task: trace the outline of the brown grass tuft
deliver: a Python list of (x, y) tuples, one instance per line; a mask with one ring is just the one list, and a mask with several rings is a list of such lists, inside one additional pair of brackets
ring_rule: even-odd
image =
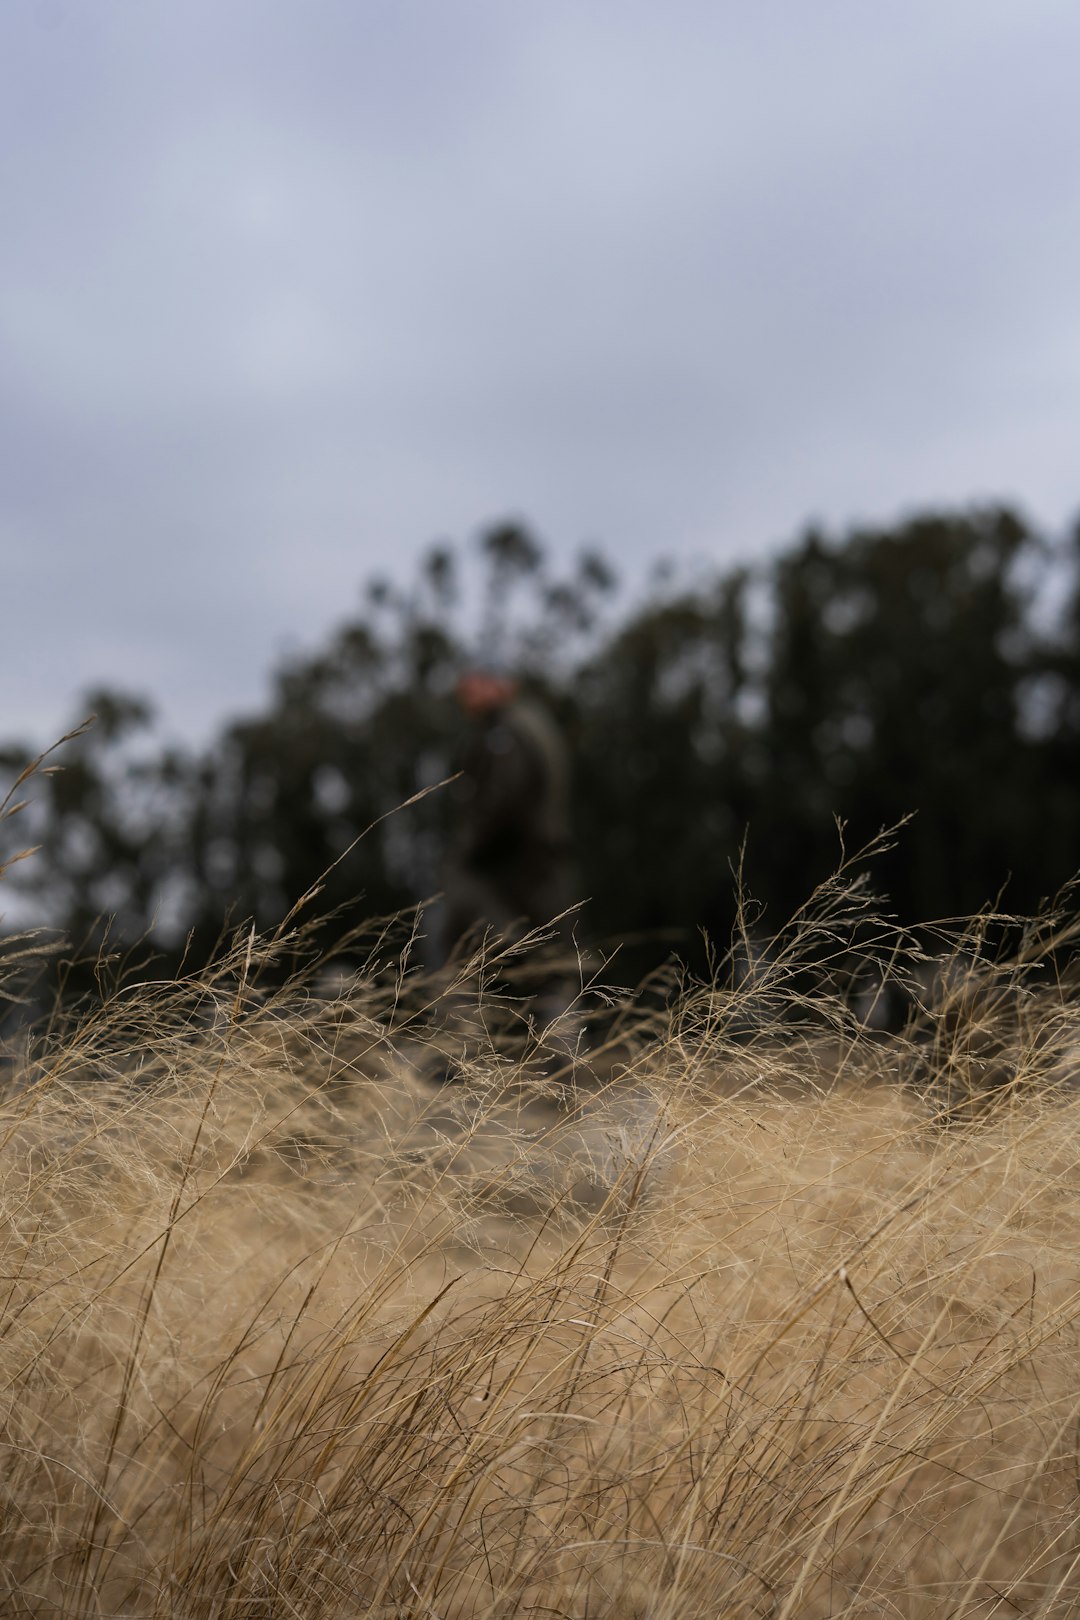
[(820, 964), (851, 974), (835, 893), (789, 937), (707, 986), (684, 986), (663, 1014), (610, 1013), (586, 1060), (545, 1077), (494, 1039), (472, 1043), (467, 1083), (437, 1088), (427, 1081), (423, 987), (372, 966), (328, 995), (254, 990), (264, 946), (245, 941), (209, 974), (176, 984), (121, 987), (71, 1026), (40, 1031), (10, 1060), (0, 1118), (0, 1608), (14, 1616), (344, 1620), (353, 1616), (743, 1617), (1073, 1615), (1080, 1551), (1080, 1103), (1074, 1086), (1077, 1010), (1067, 987), (1040, 988), (1052, 938), (1030, 930), (1003, 966), (968, 945), (950, 973), (926, 976), (906, 1034), (880, 1035), (860, 1025)]

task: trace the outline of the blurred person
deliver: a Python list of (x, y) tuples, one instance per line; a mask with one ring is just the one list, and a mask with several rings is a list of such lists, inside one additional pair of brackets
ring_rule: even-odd
[[(577, 987), (571, 972), (573, 945), (565, 913), (573, 899), (569, 753), (553, 717), (537, 699), (523, 694), (517, 681), (501, 670), (481, 666), (461, 675), (455, 696), (470, 725), (460, 760), (461, 775), (451, 790), (459, 819), (444, 863), (445, 933), (451, 963), (461, 963), (489, 931), (510, 942), (539, 927), (551, 932), (550, 942), (529, 951), (515, 975), (531, 993), (531, 1008), (542, 1027), (564, 1022)], [(566, 1052), (566, 1028), (557, 1039)]]
[(570, 904), (571, 873), (570, 850), (569, 760), (565, 744), (552, 717), (536, 700), (522, 696), (517, 681), (493, 669), (473, 669), (460, 677), (456, 699), (471, 725), (460, 762), (461, 776), (452, 791), (458, 807), (458, 827), (447, 861), (447, 935), (452, 947), (485, 923), (505, 937), (551, 921)]

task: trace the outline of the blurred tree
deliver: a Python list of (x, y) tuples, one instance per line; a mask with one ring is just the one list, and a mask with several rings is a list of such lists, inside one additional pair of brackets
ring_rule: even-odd
[(850, 820), (856, 843), (914, 810), (918, 817), (887, 865), (889, 893), (908, 917), (977, 909), (1012, 872), (1020, 877), (1018, 904), (1036, 902), (1038, 850), (1026, 840), (1032, 820), (1029, 785), (1039, 759), (1019, 726), (1022, 695), (1035, 652), (1018, 565), (1038, 544), (1022, 521), (1005, 509), (920, 517), (892, 531), (861, 531), (834, 547), (813, 532), (777, 566), (774, 625), (766, 685), (768, 766), (755, 831), (769, 853), (760, 874), (777, 893), (791, 896), (812, 875), (822, 876), (835, 856), (834, 814)]
[(1043, 766), (1040, 778), (1027, 784), (1039, 803), (1040, 844), (1048, 870), (1043, 877), (1047, 893), (1054, 893), (1062, 875), (1080, 871), (1080, 519), (1051, 558), (1053, 597), (1060, 607), (1047, 633), (1036, 641), (1030, 660), (1031, 672), (1025, 715), (1026, 729), (1036, 744)]
[(200, 899), (200, 937), (210, 937), (226, 905), (267, 925), (280, 919), (300, 896), (321, 879), (320, 910), (342, 908), (341, 929), (356, 921), (358, 905), (371, 916), (389, 913), (438, 890), (451, 806), (447, 795), (434, 792), (404, 810), (397, 808), (450, 775), (462, 723), (452, 696), (457, 674), (475, 659), (497, 657), (525, 673), (567, 717), (568, 700), (552, 674), (558, 657), (593, 625), (592, 603), (610, 592), (613, 580), (599, 558), (586, 552), (568, 578), (552, 578), (542, 545), (519, 524), (502, 524), (482, 534), (473, 559), (480, 576), (468, 589), (466, 561), (444, 543), (427, 551), (411, 588), (369, 585), (360, 615), (340, 628), (325, 649), (278, 672), (267, 714), (231, 726), (204, 760), (191, 844)]
[(698, 590), (675, 594), (646, 604), (594, 651), (572, 680), (582, 886), (593, 899), (591, 923), (612, 944), (628, 935), (636, 942), (630, 960), (640, 969), (675, 945), (686, 952), (700, 927), (725, 930), (730, 920), (731, 873), (749, 806), (746, 779), (747, 728), (739, 716), (739, 701), (747, 682), (746, 572), (740, 571)]
[(190, 910), (191, 894), (185, 879), (185, 857), (192, 802), (192, 762), (179, 750), (157, 748), (145, 738), (154, 716), (150, 702), (138, 695), (97, 688), (85, 694), (83, 712), (94, 718), (26, 787), (31, 800), (26, 827), (19, 829), (39, 848), (11, 874), (19, 912), (46, 926), (62, 930), (76, 951), (79, 964), (65, 963), (70, 988), (82, 990), (92, 981), (94, 958), (106, 942), (120, 950), (149, 936), (164, 921), (167, 934)]
[[(61, 758), (66, 770), (40, 787), (35, 834), (43, 855), (15, 870), (26, 903), (78, 934), (110, 912), (118, 937), (151, 930), (172, 949), (194, 928), (194, 952), (210, 949), (226, 913), (271, 927), (320, 880), (309, 915), (343, 909), (334, 929), (405, 906), (437, 889), (453, 801), (437, 791), (395, 814), (395, 809), (450, 774), (462, 725), (452, 697), (456, 674), (479, 656), (518, 670), (563, 724), (575, 759), (580, 892), (591, 899), (584, 932), (609, 944), (634, 939), (627, 977), (677, 948), (692, 953), (700, 927), (725, 938), (732, 916), (732, 870), (749, 827), (749, 884), (779, 922), (837, 860), (836, 816), (850, 823), (849, 843), (862, 843), (912, 810), (916, 819), (875, 874), (907, 921), (978, 908), (1012, 875), (1009, 905), (1029, 908), (1073, 875), (1080, 801), (1080, 530), (1057, 558), (1013, 512), (997, 508), (918, 517), (889, 529), (862, 529), (841, 540), (812, 531), (769, 565), (680, 583), (657, 577), (645, 602), (621, 609), (613, 572), (595, 550), (557, 571), (537, 537), (518, 521), (495, 525), (468, 551), (443, 542), (427, 551), (411, 583), (375, 581), (325, 645), (280, 667), (264, 711), (230, 724), (199, 760), (151, 746), (147, 703), (119, 693), (96, 693), (97, 726)], [(1052, 568), (1062, 612), (1050, 630), (1037, 628), (1031, 601)]]

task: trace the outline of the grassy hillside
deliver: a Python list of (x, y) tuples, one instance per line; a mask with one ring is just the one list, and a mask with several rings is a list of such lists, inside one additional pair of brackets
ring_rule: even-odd
[(1074, 1615), (1080, 1583), (1080, 1098), (1074, 1086), (1077, 1009), (1025, 935), (1019, 960), (941, 976), (903, 1035), (867, 1031), (813, 963), (837, 957), (835, 918), (802, 925), (747, 974), (640, 999), (593, 1025), (588, 1061), (523, 1061), (498, 1038), (472, 1040), (465, 1083), (438, 1088), (425, 1079), (428, 1021), (421, 983), (395, 977), (395, 945), (322, 996), (297, 983), (271, 996), (257, 992), (261, 947), (247, 945), (192, 981), (114, 989), (80, 1018), (34, 1031), (8, 1059), (0, 1118), (0, 1459), (0, 1609), (11, 1616), (158, 1616), (249, 1620), (546, 1615), (585, 1618)]

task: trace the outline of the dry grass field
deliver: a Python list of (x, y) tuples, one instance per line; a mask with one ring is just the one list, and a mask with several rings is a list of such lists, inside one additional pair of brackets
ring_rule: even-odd
[(903, 1035), (862, 1027), (829, 976), (845, 951), (839, 890), (750, 972), (637, 999), (593, 1022), (588, 1052), (557, 1074), (495, 1038), (474, 1040), (464, 1082), (438, 1087), (425, 1077), (426, 1017), (420, 980), (395, 978), (393, 945), (321, 996), (300, 980), (275, 993), (258, 990), (266, 946), (243, 941), (210, 972), (177, 983), (116, 986), (77, 1018), (32, 1030), (7, 1057), (0, 1114), (0, 1610), (4, 1615), (239, 1620), (557, 1616), (643, 1620), (832, 1616), (1062, 1616), (1080, 1613), (1080, 1116), (1077, 1008), (1030, 929), (1008, 963), (967, 954), (963, 974), (942, 975)]

